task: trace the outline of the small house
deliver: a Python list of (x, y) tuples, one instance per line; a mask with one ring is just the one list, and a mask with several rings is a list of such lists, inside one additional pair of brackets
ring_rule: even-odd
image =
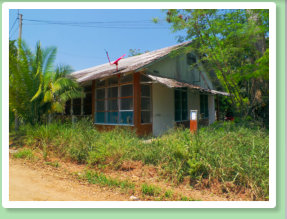
[(110, 129), (116, 126), (127, 126), (133, 128), (140, 135), (146, 135), (150, 134), (158, 136), (177, 125), (189, 126), (189, 110), (198, 110), (199, 116), (199, 123), (207, 125), (213, 123), (216, 119), (216, 110), (215, 95), (229, 95), (224, 92), (216, 91), (210, 76), (206, 71), (203, 64), (199, 63), (198, 58), (194, 53), (182, 53), (176, 52), (190, 44), (190, 42), (185, 42), (177, 45), (122, 59), (115, 66), (109, 63), (78, 71), (71, 74), (77, 81), (83, 85), (87, 96), (83, 99), (76, 99), (67, 103), (66, 110), (66, 114), (79, 115), (91, 115), (96, 128), (101, 129)]

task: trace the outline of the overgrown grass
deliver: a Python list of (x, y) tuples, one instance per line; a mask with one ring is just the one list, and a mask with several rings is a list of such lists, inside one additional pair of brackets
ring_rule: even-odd
[(87, 170), (84, 175), (84, 179), (88, 180), (89, 183), (93, 184), (97, 184), (102, 186), (106, 186), (116, 188), (120, 188), (123, 190), (128, 191), (126, 190), (133, 192), (135, 188), (135, 184), (130, 182), (126, 180), (112, 179), (114, 178), (106, 177), (104, 174), (96, 172), (97, 171)]
[(75, 124), (64, 123), (66, 124), (54, 123), (49, 125), (27, 126), (22, 127), (22, 132), (25, 135), (23, 144), (41, 148), (46, 157), (49, 153), (53, 153), (60, 157), (92, 166), (97, 165), (107, 165), (112, 168), (118, 169), (124, 160), (130, 160), (141, 161), (145, 164), (148, 164), (160, 167), (162, 176), (175, 182), (180, 183), (186, 177), (190, 177), (192, 183), (196, 183), (208, 180), (209, 185), (216, 181), (221, 183), (226, 186), (227, 191), (230, 183), (237, 186), (251, 189), (256, 199), (268, 199), (269, 181), (269, 138), (268, 131), (250, 123), (246, 124), (234, 124), (233, 122), (219, 123), (205, 128), (201, 128), (196, 135), (192, 135), (189, 130), (177, 129), (173, 130), (149, 143), (145, 143), (132, 132), (124, 129), (117, 129), (107, 132), (100, 132), (96, 131), (89, 121), (82, 121)]
[(35, 157), (32, 150), (30, 149), (25, 148), (27, 149), (22, 149), (18, 151), (14, 154), (12, 155), (16, 158), (20, 158), (24, 159), (33, 160)]
[(158, 196), (161, 192), (161, 188), (158, 187), (153, 185), (149, 185), (145, 183), (143, 184), (142, 185), (141, 190), (142, 194), (152, 196)]

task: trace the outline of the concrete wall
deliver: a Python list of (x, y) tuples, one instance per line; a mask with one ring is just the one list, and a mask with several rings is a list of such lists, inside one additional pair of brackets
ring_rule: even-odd
[(152, 85), (152, 104), (153, 110), (153, 134), (154, 136), (158, 136), (162, 134), (168, 130), (169, 129), (174, 127), (174, 90), (165, 86), (161, 84), (156, 83)]
[[(147, 73), (157, 76), (175, 79), (184, 82), (200, 86), (200, 87), (213, 89), (213, 86), (202, 65), (200, 64), (199, 63), (199, 68), (191, 68), (187, 63), (187, 59), (185, 53), (184, 55), (176, 56), (170, 56), (151, 65), (148, 69)], [(205, 80), (201, 77), (204, 76)], [(200, 69), (201, 75), (199, 72)]]

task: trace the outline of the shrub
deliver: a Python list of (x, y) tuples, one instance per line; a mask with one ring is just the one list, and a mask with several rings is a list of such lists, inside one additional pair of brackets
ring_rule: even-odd
[(160, 194), (161, 190), (160, 188), (152, 185), (149, 185), (145, 183), (143, 184), (142, 185), (141, 190), (144, 195), (154, 196), (158, 196)]
[(12, 155), (16, 158), (20, 158), (24, 159), (33, 160), (35, 157), (31, 149), (23, 149), (19, 151)]

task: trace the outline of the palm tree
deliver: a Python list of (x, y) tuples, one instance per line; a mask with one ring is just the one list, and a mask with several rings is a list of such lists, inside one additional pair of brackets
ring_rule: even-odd
[(79, 85), (72, 79), (67, 77), (72, 70), (70, 66), (60, 66), (54, 69), (54, 65), (57, 49), (54, 47), (50, 47), (42, 49), (39, 41), (36, 46), (35, 53), (34, 55), (23, 41), (19, 41), (17, 49), (15, 53), (15, 47), (13, 42), (10, 43), (9, 66), (9, 107), (22, 121), (34, 124), (41, 121), (42, 116), (46, 117), (56, 112), (60, 113), (64, 111), (65, 102), (72, 98), (82, 97), (83, 93)]
[(18, 49), (15, 45), (14, 42), (10, 42), (9, 53), (9, 104), (10, 110), (14, 112), (15, 116), (23, 121), (33, 124), (38, 120), (39, 114), (39, 102), (30, 102), (31, 98), (35, 95), (39, 85), (39, 80), (34, 71), (33, 67), (33, 63), (34, 57), (30, 49), (26, 46), (24, 42), (18, 41)]
[(37, 100), (39, 96), (43, 97), (41, 105), (44, 110), (48, 115), (50, 121), (54, 113), (62, 113), (65, 109), (65, 105), (66, 101), (75, 98), (83, 97), (84, 95), (82, 89), (77, 82), (72, 79), (68, 77), (72, 70), (70, 66), (61, 65), (56, 68), (55, 72), (48, 72), (41, 77), (41, 82), (38, 91), (32, 99), (32, 101)]

